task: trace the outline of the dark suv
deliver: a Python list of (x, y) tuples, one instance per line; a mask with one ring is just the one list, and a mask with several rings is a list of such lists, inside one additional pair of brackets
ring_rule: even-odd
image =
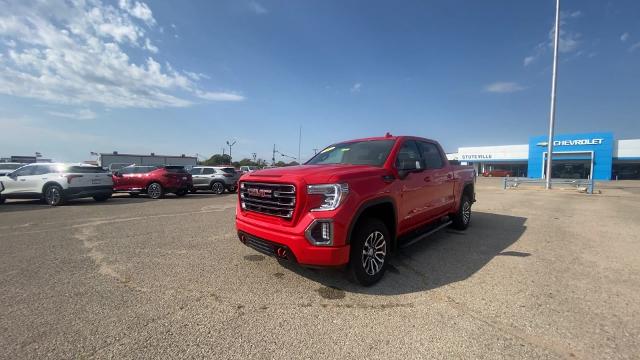
[(128, 192), (133, 196), (137, 196), (138, 194), (145, 193), (152, 199), (158, 199), (162, 197), (167, 193), (174, 193), (178, 196), (185, 196), (193, 185), (192, 177), (183, 166), (176, 166), (162, 165), (160, 166), (127, 166), (113, 173), (113, 189), (117, 192)]

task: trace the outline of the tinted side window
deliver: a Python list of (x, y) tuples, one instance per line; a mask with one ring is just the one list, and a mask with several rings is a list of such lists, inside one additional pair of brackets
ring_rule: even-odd
[(51, 172), (50, 166), (46, 165), (35, 165), (34, 167), (32, 175), (42, 175), (47, 174)]
[(203, 169), (201, 168), (192, 168), (190, 171), (189, 169), (189, 173), (193, 175), (199, 175), (201, 174)]
[(214, 174), (215, 173), (215, 169), (209, 168), (204, 168), (203, 170), (203, 174), (206, 175)]
[(397, 155), (396, 160), (396, 168), (401, 169), (419, 169), (421, 166), (421, 160), (418, 147), (415, 141), (409, 140), (404, 142)]
[(13, 175), (18, 176), (25, 176), (32, 175), (34, 170), (35, 166), (25, 166), (21, 168), (20, 168), (13, 173)]
[(438, 169), (443, 167), (444, 163), (442, 157), (438, 148), (435, 144), (426, 142), (419, 142), (421, 150), (422, 157), (425, 163), (426, 169)]

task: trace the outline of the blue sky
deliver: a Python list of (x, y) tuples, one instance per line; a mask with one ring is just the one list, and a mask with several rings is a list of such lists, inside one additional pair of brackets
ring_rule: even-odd
[[(260, 158), (270, 159), (274, 142), (282, 153), (297, 156), (299, 125), (303, 132), (302, 158), (308, 157), (315, 149), (340, 140), (393, 133), (419, 135), (440, 140), (448, 152), (463, 146), (527, 143), (529, 137), (547, 132), (551, 61), (550, 35), (554, 19), (554, 1), (326, 1), (146, 1), (51, 0), (45, 3), (0, 0), (0, 156), (38, 152), (57, 160), (76, 161), (89, 159), (90, 151), (209, 155), (220, 152), (226, 140), (238, 140), (233, 152), (235, 160), (257, 151)], [(612, 131), (617, 138), (640, 138), (640, 1), (563, 0), (557, 124), (557, 132)]]

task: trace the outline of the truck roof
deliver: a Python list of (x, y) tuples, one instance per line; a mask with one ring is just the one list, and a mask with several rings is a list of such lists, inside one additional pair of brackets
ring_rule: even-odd
[(372, 137), (356, 139), (349, 140), (338, 142), (339, 143), (357, 142), (362, 141), (388, 140), (392, 140), (411, 139), (416, 139), (425, 140), (433, 142), (437, 142), (434, 140), (418, 136), (411, 136), (405, 135), (395, 136), (388, 133), (387, 134), (387, 135), (379, 137)]

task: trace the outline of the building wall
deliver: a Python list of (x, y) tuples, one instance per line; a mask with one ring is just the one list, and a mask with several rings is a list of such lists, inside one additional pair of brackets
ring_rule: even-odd
[(640, 160), (640, 139), (632, 139), (630, 140), (617, 140), (614, 147), (613, 154), (613, 158), (624, 159), (635, 159)]
[[(563, 134), (554, 136), (554, 156), (557, 152), (565, 159), (584, 159), (584, 155), (570, 155), (571, 152), (588, 152), (592, 151), (594, 155), (594, 162), (592, 171), (594, 180), (611, 180), (613, 152), (614, 146), (613, 134), (608, 132), (599, 132), (597, 133), (571, 134)], [(544, 136), (530, 137), (529, 148), (528, 176), (532, 178), (543, 178), (543, 157), (547, 150), (547, 141), (548, 137)]]
[(458, 155), (458, 160), (468, 162), (482, 162), (505, 161), (526, 161), (528, 157), (529, 147), (530, 146), (526, 145), (513, 145), (493, 146), (469, 147), (459, 148)]
[(171, 156), (153, 155), (155, 156), (147, 155), (121, 154), (100, 154), (100, 164), (102, 167), (109, 168), (111, 164), (128, 165), (132, 164), (141, 165), (172, 165), (193, 166), (197, 165), (197, 158), (193, 157)]

